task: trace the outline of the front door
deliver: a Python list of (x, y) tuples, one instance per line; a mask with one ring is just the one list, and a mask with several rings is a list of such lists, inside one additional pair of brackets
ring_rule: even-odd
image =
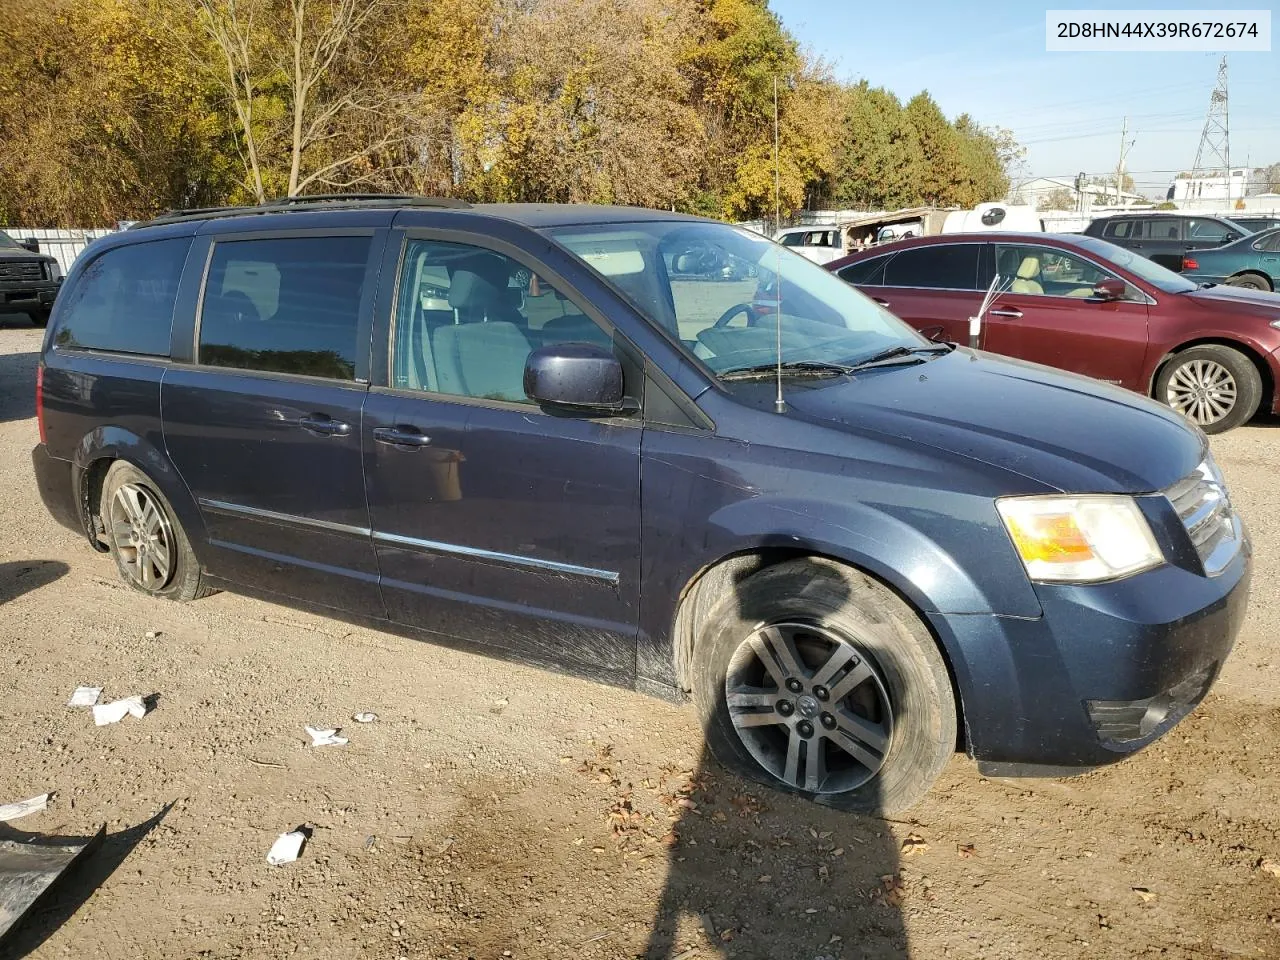
[(998, 295), (984, 319), (982, 348), (986, 350), (1079, 373), (1134, 390), (1145, 391), (1142, 373), (1147, 343), (1147, 307), (1143, 293), (1131, 287), (1125, 300), (1104, 302), (1092, 297), (1093, 287), (1102, 280), (1115, 277), (1094, 263), (1062, 249), (1032, 244), (996, 244), (996, 267), (1002, 277), (1013, 277), (1010, 288)]
[(367, 348), (378, 257), (373, 230), (345, 236), (294, 234), (262, 239), (219, 237), (214, 240), (203, 288), (195, 363), (172, 366), (162, 384), (163, 431), (169, 455), (200, 507), (210, 543), (210, 574), (272, 593), (374, 616), (383, 616), (364, 491), (360, 420), (367, 393)]
[(640, 570), (639, 419), (597, 419), (542, 410), (523, 394), (523, 369), (530, 350), (554, 342), (590, 340), (608, 346), (612, 336), (528, 264), (478, 246), (414, 236), (404, 240), (386, 387), (372, 389), (365, 411), (364, 430), (370, 519), (386, 605), (392, 620), (499, 650), (516, 658), (616, 680), (634, 674)]
[(969, 317), (976, 315), (984, 294), (978, 290), (979, 256), (983, 245), (979, 243), (931, 243), (902, 250), (887, 262), (882, 276), (873, 277), (877, 284), (860, 285), (860, 289), (898, 317), (918, 330), (934, 333), (937, 328), (942, 328), (935, 338), (965, 345), (969, 344)]

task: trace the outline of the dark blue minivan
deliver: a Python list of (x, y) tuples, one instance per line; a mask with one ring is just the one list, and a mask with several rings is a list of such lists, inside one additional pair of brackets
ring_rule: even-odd
[(171, 215), (97, 242), (74, 267), (57, 302), (39, 363), (36, 479), (53, 517), (113, 557), (124, 580), (145, 594), (186, 601), (223, 587), (696, 704), (715, 755), (747, 776), (835, 807), (887, 813), (917, 801), (957, 749), (991, 773), (1045, 775), (1111, 763), (1158, 738), (1203, 699), (1226, 659), (1245, 612), (1252, 550), (1201, 432), (1166, 407), (1089, 379), (927, 340), (826, 270), (766, 239), (727, 224), (657, 211), (572, 205), (476, 205), (407, 197), (319, 198)]

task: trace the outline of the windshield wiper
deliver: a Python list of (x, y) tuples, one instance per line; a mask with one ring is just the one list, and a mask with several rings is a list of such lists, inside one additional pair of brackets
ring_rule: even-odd
[(784, 375), (833, 376), (852, 373), (855, 368), (846, 364), (814, 360), (795, 360), (780, 363), (772, 362), (737, 368), (722, 372), (719, 376), (721, 380), (742, 379), (767, 376), (776, 373), (780, 367)]
[(924, 355), (948, 353), (955, 349), (956, 345), (951, 343), (941, 343), (928, 346), (909, 347), (901, 345), (885, 349), (852, 365), (849, 369), (854, 371), (876, 366), (907, 363), (919, 363), (926, 362)]

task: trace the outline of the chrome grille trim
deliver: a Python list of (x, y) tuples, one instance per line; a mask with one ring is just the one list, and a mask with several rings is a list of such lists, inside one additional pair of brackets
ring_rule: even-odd
[(1240, 549), (1242, 538), (1242, 527), (1231, 504), (1225, 485), (1211, 458), (1207, 458), (1192, 474), (1169, 487), (1165, 493), (1179, 517), (1200, 560), (1205, 574), (1210, 577), (1220, 575)]

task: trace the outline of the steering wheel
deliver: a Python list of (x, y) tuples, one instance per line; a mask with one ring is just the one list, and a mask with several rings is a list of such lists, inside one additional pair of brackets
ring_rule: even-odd
[(721, 328), (727, 326), (730, 320), (740, 313), (746, 314), (749, 322), (751, 317), (751, 313), (753, 305), (751, 303), (743, 302), (734, 305), (724, 312), (714, 324), (713, 328)]

